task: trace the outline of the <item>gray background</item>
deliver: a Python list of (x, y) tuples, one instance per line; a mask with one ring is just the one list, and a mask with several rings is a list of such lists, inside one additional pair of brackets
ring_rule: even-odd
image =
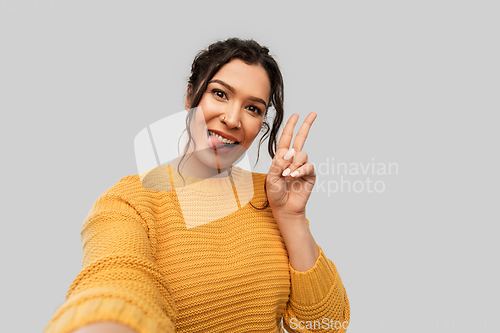
[[(81, 265), (80, 227), (93, 202), (107, 189), (124, 176), (137, 173), (132, 140), (143, 127), (182, 109), (186, 83), (194, 54), (216, 40), (233, 36), (252, 38), (269, 47), (280, 64), (285, 80), (286, 118), (297, 111), (303, 119), (312, 110), (319, 114), (304, 148), (311, 162), (398, 163), (398, 174), (369, 176), (386, 184), (383, 193), (314, 191), (307, 207), (313, 236), (337, 267), (348, 292), (352, 314), (349, 332), (495, 332), (499, 330), (498, 243), (499, 162), (498, 147), (499, 76), (499, 6), (497, 1), (309, 1), (298, 4), (271, 1), (233, 2), (99, 1), (1, 1), (0, 6), (0, 106), (2, 117), (1, 145), (2, 199), (2, 331), (40, 333), (63, 300)], [(339, 181), (338, 174), (320, 173), (317, 182)], [(365, 180), (366, 176), (347, 176), (350, 181)]]

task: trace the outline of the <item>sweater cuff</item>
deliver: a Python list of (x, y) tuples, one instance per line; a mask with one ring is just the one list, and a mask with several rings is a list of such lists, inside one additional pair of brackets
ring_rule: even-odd
[(342, 285), (335, 265), (327, 258), (319, 245), (319, 255), (313, 267), (306, 271), (297, 271), (289, 264), (291, 283), (291, 292), (290, 297), (293, 302), (300, 305), (311, 305), (320, 303), (325, 300), (325, 299), (332, 290), (336, 283)]
[(168, 317), (164, 318), (156, 318), (146, 315), (140, 307), (125, 300), (120, 298), (112, 298), (98, 297), (88, 299), (69, 306), (62, 305), (56, 309), (56, 313), (45, 329), (43, 333), (69, 333), (77, 329), (95, 322), (109, 321), (119, 323), (127, 326), (139, 333), (166, 332), (175, 332), (175, 325)]

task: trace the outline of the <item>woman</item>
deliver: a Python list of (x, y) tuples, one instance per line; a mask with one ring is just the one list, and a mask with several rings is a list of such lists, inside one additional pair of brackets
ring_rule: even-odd
[[(288, 331), (345, 331), (349, 318), (349, 305), (346, 293), (334, 264), (326, 257), (311, 235), (305, 213), (305, 207), (315, 182), (315, 172), (302, 149), (316, 114), (309, 113), (292, 143), (293, 131), (298, 119), (296, 113), (290, 117), (277, 144), (277, 134), (283, 119), (283, 83), (278, 66), (266, 49), (254, 41), (232, 38), (212, 45), (196, 57), (193, 63), (186, 96), (186, 109), (190, 109), (186, 121), (189, 138), (182, 155), (170, 163), (148, 171), (143, 174), (124, 177), (97, 200), (85, 220), (82, 231), (83, 259), (82, 271), (70, 287), (65, 303), (60, 306), (46, 328), (45, 333), (153, 332), (282, 332), (282, 321)], [(260, 143), (270, 134), (268, 150), (273, 160), (268, 174), (252, 173), (232, 165), (249, 147), (262, 129), (266, 129)], [(271, 128), (267, 122), (267, 112), (271, 105), (277, 111)]]

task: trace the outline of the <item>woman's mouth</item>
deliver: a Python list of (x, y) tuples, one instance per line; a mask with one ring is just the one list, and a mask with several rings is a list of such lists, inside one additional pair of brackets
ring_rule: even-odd
[(209, 130), (207, 130), (207, 137), (209, 145), (215, 149), (232, 148), (239, 144), (239, 142), (227, 139)]

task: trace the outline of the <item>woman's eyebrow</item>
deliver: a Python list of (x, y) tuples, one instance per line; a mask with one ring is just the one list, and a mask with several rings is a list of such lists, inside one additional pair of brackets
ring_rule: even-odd
[(248, 99), (256, 102), (261, 103), (267, 108), (267, 105), (263, 99), (255, 97), (249, 97)]
[(207, 84), (214, 83), (218, 83), (222, 85), (232, 92), (233, 93), (235, 93), (235, 89), (231, 86), (223, 81), (216, 79), (212, 80)]
[[(207, 84), (216, 83), (220, 84), (226, 88), (234, 94), (235, 93), (235, 89), (230, 85), (223, 81), (216, 79), (209, 81), (209, 83)], [(267, 109), (267, 105), (263, 99), (256, 97), (255, 97), (252, 96), (247, 99), (260, 103), (262, 103)]]

